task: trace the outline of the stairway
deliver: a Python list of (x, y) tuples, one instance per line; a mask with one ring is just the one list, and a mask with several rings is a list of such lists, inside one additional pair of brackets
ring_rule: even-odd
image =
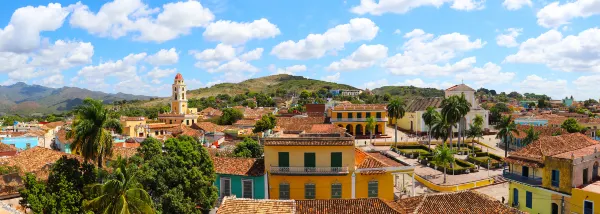
[(507, 179), (505, 178), (501, 175), (499, 175), (492, 177), (494, 180), (494, 184), (498, 184), (502, 183), (507, 182)]

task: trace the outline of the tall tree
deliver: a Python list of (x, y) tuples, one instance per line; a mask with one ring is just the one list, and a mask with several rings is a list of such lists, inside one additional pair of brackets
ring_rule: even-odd
[(118, 214), (136, 214), (155, 213), (152, 204), (152, 200), (149, 195), (135, 179), (134, 173), (129, 173), (124, 164), (120, 164), (114, 174), (114, 178), (103, 184), (93, 184), (87, 187), (86, 188), (86, 192), (95, 198), (83, 201), (83, 207), (87, 210), (95, 213)]
[(439, 146), (434, 150), (433, 159), (438, 165), (442, 165), (444, 168), (444, 178), (443, 183), (446, 183), (446, 170), (448, 166), (449, 165), (454, 163), (454, 151), (450, 149), (447, 145), (443, 144)]
[(122, 127), (120, 123), (117, 119), (110, 119), (108, 111), (104, 106), (101, 100), (97, 100), (86, 98), (81, 105), (75, 108), (74, 111), (75, 115), (76, 115), (70, 130), (68, 130), (66, 135), (68, 139), (73, 139), (71, 146), (71, 150), (80, 155), (87, 161), (91, 160), (96, 161), (99, 168), (102, 168), (104, 158), (111, 155), (112, 153), (113, 138), (110, 131), (118, 133), (122, 133)]
[(448, 126), (452, 126), (452, 124), (447, 123), (441, 115), (436, 115), (433, 120), (432, 122), (431, 131), (432, 137), (439, 139), (441, 138), (444, 144), (446, 144), (446, 142), (451, 135), (448, 131), (450, 130)]
[(231, 108), (226, 108), (222, 110), (222, 114), (219, 119), (218, 122), (219, 125), (231, 125), (244, 117), (244, 115), (239, 109)]
[(428, 128), (428, 143), (430, 149), (431, 147), (431, 142), (432, 128), (434, 120), (438, 119), (442, 116), (434, 109), (436, 108), (432, 106), (428, 106), (426, 110), (424, 114), (423, 112), (422, 119), (423, 119), (425, 124)]
[(371, 117), (366, 118), (366, 123), (365, 128), (369, 131), (370, 137), (370, 143), (372, 143), (373, 134), (375, 131), (376, 121), (375, 117), (371, 116)]
[(387, 105), (387, 111), (388, 115), (391, 119), (395, 121), (394, 125), (395, 131), (395, 135), (394, 148), (396, 148), (397, 140), (397, 134), (398, 132), (397, 127), (398, 119), (403, 118), (405, 114), (405, 104), (401, 99), (397, 98), (393, 100)]
[[(453, 132), (452, 129), (453, 125), (459, 123), (465, 115), (469, 112), (471, 105), (465, 98), (463, 93), (461, 96), (454, 95), (444, 99), (442, 102), (441, 107), (442, 107), (441, 114), (446, 123), (451, 124), (448, 128), (449, 137), (450, 141), (450, 145), (452, 145)], [(459, 130), (459, 142), (460, 144), (461, 130)], [(460, 129), (460, 124), (458, 128)]]
[(534, 127), (532, 126), (531, 126), (525, 131), (526, 135), (526, 136), (522, 141), (525, 146), (539, 139), (539, 138), (541, 131), (535, 131)]
[(500, 139), (504, 142), (505, 146), (505, 156), (506, 158), (508, 153), (509, 147), (509, 143), (511, 142), (515, 135), (519, 133), (516, 124), (512, 119), (512, 116), (505, 116), (501, 119), (500, 123), (495, 126), (495, 129), (499, 131), (496, 135), (496, 139)]
[(480, 138), (483, 136), (483, 132), (482, 127), (477, 125), (473, 123), (473, 124), (468, 125), (470, 126), (468, 131), (467, 132), (467, 136), (468, 138), (472, 138), (472, 142), (473, 154), (475, 153), (475, 144), (474, 146), (475, 140), (476, 138)]
[(580, 125), (579, 124), (575, 118), (568, 118), (568, 119), (564, 121), (561, 125), (561, 128), (565, 129), (566, 131), (570, 133), (581, 132), (583, 129), (584, 128)]
[(257, 121), (254, 127), (253, 132), (256, 133), (263, 132), (274, 128), (276, 124), (276, 118), (273, 114), (269, 114), (267, 115), (263, 115), (261, 119)]

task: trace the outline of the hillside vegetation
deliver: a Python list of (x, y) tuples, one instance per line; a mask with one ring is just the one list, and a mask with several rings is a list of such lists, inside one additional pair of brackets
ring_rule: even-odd
[(399, 96), (404, 98), (421, 97), (444, 97), (444, 91), (439, 89), (431, 88), (420, 88), (412, 86), (385, 86), (378, 88), (374, 89), (373, 92), (378, 95), (382, 95), (389, 94), (393, 96)]

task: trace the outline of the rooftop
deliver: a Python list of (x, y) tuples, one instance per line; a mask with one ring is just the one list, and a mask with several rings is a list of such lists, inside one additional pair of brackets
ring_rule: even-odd
[(520, 132), (514, 137), (522, 139), (526, 137), (527, 135), (526, 131), (533, 127), (534, 131), (536, 132), (540, 132), (540, 137), (547, 136), (553, 136), (553, 134), (558, 132), (562, 134), (568, 133), (567, 131), (559, 127), (543, 126), (537, 126), (521, 125), (517, 125), (517, 130)]
[(599, 193), (600, 193), (600, 181), (596, 181), (594, 182), (577, 188), (590, 192)]
[(377, 198), (362, 198), (360, 199), (337, 199), (315, 200), (296, 200), (296, 213), (302, 214), (325, 213), (331, 214), (346, 213), (400, 213), (400, 208), (398, 204), (392, 201), (388, 201)]
[(387, 105), (383, 104), (341, 104), (343, 105), (338, 105), (333, 108), (334, 111), (339, 111), (350, 110), (348, 111), (357, 110), (367, 110), (382, 111), (386, 111), (387, 109)]
[(223, 157), (212, 156), (215, 168), (216, 173), (219, 174), (239, 175), (246, 176), (261, 176), (265, 174), (264, 159), (248, 158)]
[(455, 85), (445, 90), (446, 91), (475, 91), (474, 89), (464, 84), (457, 84), (459, 85)]
[(133, 117), (121, 116), (120, 119), (122, 121), (145, 121), (145, 117)]
[(257, 120), (251, 119), (241, 119), (243, 120), (239, 120), (232, 125), (245, 125), (254, 126), (256, 124)]
[(224, 198), (221, 205), (217, 211), (217, 214), (228, 214), (251, 213), (256, 214), (260, 213), (269, 214), (286, 214), (295, 213), (295, 200), (281, 200), (259, 199), (255, 199), (237, 198), (234, 196)]
[(414, 198), (402, 199), (397, 201), (400, 207), (404, 208), (404, 211), (408, 213), (429, 214), (449, 213), (472, 214), (480, 214), (484, 213), (489, 214), (494, 214), (525, 213), (514, 208), (507, 206), (496, 200), (484, 194), (469, 190), (463, 191), (447, 193), (430, 194)]
[(306, 131), (312, 129), (314, 123), (315, 124), (322, 124), (326, 121), (324, 117), (278, 117), (276, 121), (278, 127), (286, 131)]
[(2, 143), (0, 143), (0, 152), (10, 152), (17, 151), (17, 148), (14, 146)]
[(194, 123), (191, 127), (195, 129), (203, 130), (206, 132), (222, 132), (229, 127), (225, 126), (223, 126), (215, 124), (211, 122), (196, 122), (198, 123)]
[[(574, 133), (570, 134), (565, 134), (557, 136), (542, 136), (537, 140), (521, 149), (510, 153), (509, 157), (505, 158), (507, 162), (521, 164), (528, 162), (536, 162), (542, 164), (542, 156), (552, 156), (567, 152), (571, 152), (579, 149), (598, 144), (598, 142), (580, 133)], [(539, 165), (535, 166), (539, 168)]]
[[(405, 165), (384, 155), (379, 152), (366, 152), (358, 148), (355, 148), (355, 165), (357, 169), (370, 169), (390, 167), (400, 167)], [(362, 174), (378, 174), (385, 173), (385, 170), (371, 170), (360, 173)]]
[(147, 124), (147, 126), (151, 129), (162, 129), (175, 128), (179, 126), (181, 124), (169, 124), (159, 123), (156, 123), (152, 124)]
[(206, 108), (201, 111), (200, 110), (200, 114), (210, 116), (220, 116), (222, 115), (222, 111), (219, 110), (211, 107), (208, 107)]
[(330, 133), (345, 133), (346, 131), (346, 129), (339, 127), (333, 124), (312, 124), (311, 129), (304, 132), (309, 133), (325, 133), (323, 134)]
[(117, 147), (113, 146), (112, 150), (112, 154), (111, 158), (112, 160), (116, 160), (119, 156), (123, 158), (128, 158), (134, 156), (137, 152), (137, 148), (127, 147)]
[(83, 160), (80, 156), (76, 155), (69, 154), (47, 148), (39, 147), (40, 146), (25, 150), (19, 153), (15, 156), (0, 160), (0, 165), (16, 166), (20, 169), (21, 173), (26, 173), (30, 172), (34, 173), (39, 171), (43, 169), (49, 165), (55, 162), (63, 156), (66, 156), (70, 158), (76, 158), (81, 161)]
[(435, 98), (416, 98), (408, 100), (406, 106), (406, 112), (426, 111), (427, 107), (433, 106), (431, 107), (439, 108), (443, 99), (444, 98), (433, 97)]
[(354, 139), (351, 137), (302, 137), (275, 137), (273, 138), (264, 138), (264, 146), (354, 146)]

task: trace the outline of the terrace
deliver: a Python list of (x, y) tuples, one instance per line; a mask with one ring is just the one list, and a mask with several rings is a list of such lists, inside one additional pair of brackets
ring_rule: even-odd
[(345, 175), (349, 173), (348, 167), (285, 167), (271, 166), (270, 169), (271, 174), (288, 175)]
[(514, 172), (511, 172), (507, 170), (504, 170), (503, 172), (503, 176), (508, 179), (513, 181), (522, 183), (527, 184), (533, 186), (541, 186), (542, 184), (542, 178), (540, 177), (533, 177), (523, 176)]

